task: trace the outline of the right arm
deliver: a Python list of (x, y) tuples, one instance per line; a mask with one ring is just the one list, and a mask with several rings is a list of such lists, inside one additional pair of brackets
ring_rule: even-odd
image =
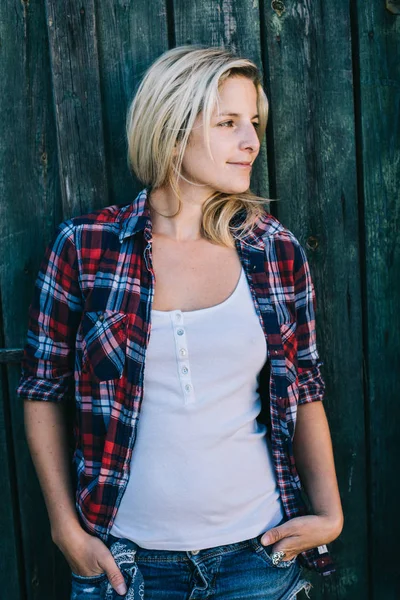
[(65, 415), (64, 408), (72, 386), (73, 378), (75, 338), (82, 311), (82, 301), (79, 287), (76, 251), (72, 237), (71, 226), (60, 226), (52, 244), (48, 246), (37, 277), (33, 299), (29, 309), (28, 335), (22, 365), (22, 375), (16, 392), (24, 402), (25, 427), (28, 444), (44, 497), (50, 520), (52, 539), (63, 553), (71, 568), (77, 575), (90, 576), (105, 572), (113, 587), (119, 594), (124, 594), (126, 590), (124, 579), (110, 551), (100, 538), (88, 534), (81, 526), (75, 509), (71, 479)]
[(52, 539), (64, 554), (73, 571), (79, 575), (90, 576), (106, 571), (114, 570), (108, 560), (109, 551), (100, 539), (94, 537), (84, 531), (79, 522), (74, 504), (68, 456), (67, 432), (65, 427), (64, 408), (62, 403), (32, 401), (26, 400), (24, 404), (25, 428), (28, 444), (32, 458), (44, 496), (51, 526)]
[(106, 545), (98, 538), (86, 533), (80, 525), (74, 505), (68, 456), (68, 447), (63, 404), (59, 403), (31, 401), (25, 401), (24, 408), (26, 437), (33, 461), (44, 496), (51, 526), (52, 539), (62, 552), (74, 573), (84, 576), (90, 576), (106, 572), (109, 580), (116, 591), (124, 594), (126, 590), (123, 577)]

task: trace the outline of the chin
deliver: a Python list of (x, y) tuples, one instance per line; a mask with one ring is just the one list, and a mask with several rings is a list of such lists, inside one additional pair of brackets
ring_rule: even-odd
[(239, 194), (247, 192), (249, 189), (249, 183), (245, 183), (247, 184), (232, 186), (234, 185), (226, 186), (222, 189), (219, 190), (222, 192), (228, 194)]
[(250, 178), (246, 181), (239, 182), (234, 182), (230, 181), (225, 184), (221, 184), (215, 188), (220, 192), (227, 194), (238, 194), (246, 192), (249, 190), (250, 182)]

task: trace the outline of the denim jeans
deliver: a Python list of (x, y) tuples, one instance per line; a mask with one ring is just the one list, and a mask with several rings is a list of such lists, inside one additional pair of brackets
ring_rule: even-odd
[(149, 550), (141, 548), (129, 540), (110, 537), (107, 544), (124, 576), (128, 589), (127, 594), (122, 597), (113, 591), (105, 574), (92, 577), (82, 577), (72, 573), (72, 591), (71, 600), (143, 600), (250, 600), (291, 600), (296, 598), (299, 591), (304, 589), (307, 596), (312, 584), (302, 577), (302, 570), (297, 557), (274, 566), (270, 557), (271, 546), (263, 547), (260, 542), (261, 536), (240, 542), (201, 550), (183, 551)]

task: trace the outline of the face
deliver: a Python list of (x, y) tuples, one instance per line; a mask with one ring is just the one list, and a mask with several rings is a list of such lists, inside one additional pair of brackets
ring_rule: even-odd
[(201, 185), (203, 190), (211, 194), (217, 191), (228, 193), (241, 193), (248, 190), (250, 184), (251, 166), (260, 151), (260, 143), (257, 136), (258, 116), (256, 88), (251, 80), (241, 76), (231, 77), (224, 81), (220, 88), (220, 105), (215, 107), (209, 130), (211, 152), (214, 160), (209, 155), (204, 138), (204, 126), (202, 113), (198, 115), (186, 148), (182, 165), (182, 174), (185, 179)]

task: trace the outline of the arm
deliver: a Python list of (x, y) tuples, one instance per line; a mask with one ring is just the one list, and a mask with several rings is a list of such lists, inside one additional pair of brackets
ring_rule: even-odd
[(322, 402), (311, 402), (299, 405), (293, 447), (297, 470), (310, 500), (315, 514), (294, 518), (277, 527), (272, 528), (264, 534), (261, 541), (265, 545), (275, 544), (273, 551), (285, 551), (285, 560), (289, 560), (301, 552), (331, 542), (339, 536), (343, 528), (344, 520), (336, 477), (330, 432)]
[(335, 470), (330, 433), (322, 401), (324, 397), (325, 385), (320, 369), (321, 363), (317, 347), (315, 319), (316, 301), (314, 287), (307, 258), (304, 250), (294, 235), (293, 275), (296, 313), (296, 324), (298, 389), (299, 393), (296, 424), (293, 441), (293, 450), (296, 467), (315, 514), (294, 518), (277, 527), (271, 529), (262, 536), (262, 543), (266, 545), (277, 543), (273, 551), (283, 550), (286, 554), (285, 560), (289, 560), (300, 552), (326, 544), (337, 538), (342, 530), (344, 521)]
[(73, 388), (75, 339), (83, 308), (78, 279), (78, 265), (72, 227), (68, 223), (59, 227), (53, 242), (48, 246), (36, 281), (33, 300), (29, 308), (29, 318), (28, 333), (22, 365), (22, 374), (17, 391), (18, 396), (24, 400), (25, 427), (28, 444), (44, 496), (51, 525), (52, 539), (63, 553), (73, 571), (80, 575), (87, 576), (105, 572), (115, 590), (123, 594), (126, 590), (124, 579), (116, 564), (110, 551), (100, 539), (85, 532), (80, 525), (74, 503), (70, 472), (66, 425), (64, 410), (65, 403)]
[(57, 544), (64, 531), (77, 531), (81, 530), (73, 500), (73, 494), (68, 457), (67, 435), (64, 417), (64, 408), (62, 404), (50, 402), (24, 401), (24, 415), (26, 436), (31, 455), (44, 496), (50, 521), (53, 541)]
[(320, 369), (321, 364), (316, 341), (316, 300), (315, 291), (307, 258), (304, 250), (296, 239), (295, 250), (294, 277), (297, 329), (296, 327), (298, 367), (299, 398), (293, 446), (296, 468), (310, 500), (315, 514), (324, 516), (332, 522), (333, 532), (339, 535), (343, 525), (343, 515), (335, 470), (332, 445), (329, 427), (322, 401), (324, 399), (325, 385)]
[(339, 535), (343, 526), (343, 516), (335, 469), (333, 451), (328, 423), (322, 402), (313, 402), (298, 406), (297, 420), (293, 445), (296, 466), (301, 480), (305, 488), (315, 514), (326, 517), (331, 521), (333, 533)]
[(25, 428), (29, 448), (44, 496), (51, 525), (52, 539), (63, 553), (73, 572), (85, 576), (90, 576), (105, 572), (116, 591), (121, 594), (127, 592), (123, 577), (106, 545), (99, 539), (87, 533), (81, 528), (74, 505), (68, 457), (67, 433), (65, 427), (64, 406), (60, 403), (31, 401), (24, 401)]

